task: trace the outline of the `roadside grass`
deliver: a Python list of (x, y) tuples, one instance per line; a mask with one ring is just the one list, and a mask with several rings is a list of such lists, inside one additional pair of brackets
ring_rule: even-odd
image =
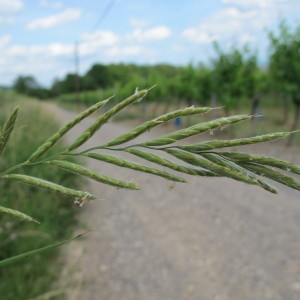
[[(2, 180), (0, 184), (0, 205), (7, 206), (29, 214), (38, 220), (40, 224), (22, 221), (7, 214), (0, 214), (0, 260), (71, 237), (73, 228), (76, 224), (76, 209), (73, 205), (73, 199), (29, 186)], [(20, 104), (22, 111), (15, 131), (0, 161), (0, 170), (16, 164), (27, 159), (36, 148), (58, 129), (52, 116), (43, 111), (38, 103), (21, 98), (14, 100), (17, 96), (10, 94), (1, 94), (0, 105), (0, 125), (4, 122), (6, 115), (16, 104)], [(59, 260), (59, 248), (0, 268), (0, 294), (2, 300), (31, 299), (51, 290), (51, 286), (57, 278), (61, 270)], [(64, 172), (56, 168), (36, 168), (32, 167), (23, 171), (29, 175), (46, 178), (67, 186), (78, 188), (79, 184), (78, 176)]]

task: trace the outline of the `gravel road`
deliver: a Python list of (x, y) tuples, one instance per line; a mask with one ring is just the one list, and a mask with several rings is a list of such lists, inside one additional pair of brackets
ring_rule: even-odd
[[(190, 300), (279, 299), (300, 299), (300, 193), (281, 186), (279, 195), (274, 195), (257, 187), (235, 182), (229, 179), (216, 179), (187, 177), (189, 184), (177, 184), (171, 188), (166, 180), (145, 174), (137, 173), (103, 163), (89, 161), (88, 166), (106, 175), (128, 180), (132, 179), (141, 186), (142, 191), (128, 191), (93, 182), (88, 183), (90, 190), (102, 200), (86, 204), (82, 209), (79, 217), (81, 222), (91, 229), (85, 238), (75, 241), (64, 247), (65, 257), (63, 266), (61, 283), (69, 299), (74, 300), (84, 299), (93, 300)], [(89, 146), (97, 145), (128, 130), (128, 125), (111, 123), (104, 126), (100, 132), (89, 142)], [(289, 153), (279, 148), (274, 149), (274, 144), (269, 144), (263, 148), (251, 148), (252, 152), (261, 152), (299, 163), (299, 150)], [(74, 114), (56, 108), (55, 113), (60, 120), (68, 121)], [(86, 120), (67, 136), (73, 139), (91, 120)], [(158, 133), (152, 130), (147, 137)]]

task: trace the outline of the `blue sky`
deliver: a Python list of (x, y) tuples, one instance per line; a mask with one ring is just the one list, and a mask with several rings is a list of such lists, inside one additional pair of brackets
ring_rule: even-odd
[(179, 65), (202, 62), (206, 64), (213, 55), (212, 42), (216, 39), (225, 50), (234, 44), (241, 46), (247, 43), (257, 50), (261, 61), (265, 61), (267, 56), (267, 31), (276, 29), (280, 20), (285, 19), (292, 28), (300, 24), (300, 0), (211, 0), (207, 1), (193, 0), (180, 1), (176, 0), (77, 0), (0, 0), (0, 85), (10, 85), (18, 75), (32, 75), (43, 85), (50, 86), (54, 78), (62, 78), (65, 74), (75, 72), (74, 59), (75, 44), (77, 43), (80, 59), (80, 74), (84, 73), (95, 63), (129, 63), (144, 64), (167, 63)]

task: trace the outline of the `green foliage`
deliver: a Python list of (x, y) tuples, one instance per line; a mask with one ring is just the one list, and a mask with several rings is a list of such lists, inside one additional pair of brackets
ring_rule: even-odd
[[(71, 103), (89, 106), (104, 98), (117, 94), (114, 101), (119, 101), (135, 91), (136, 87), (140, 89), (157, 84), (157, 88), (148, 95), (148, 102), (157, 104), (151, 113), (148, 112), (148, 107), (143, 107), (142, 120), (146, 115), (154, 115), (158, 113), (157, 105), (163, 106), (163, 112), (170, 111), (170, 106), (186, 104), (208, 105), (211, 101), (211, 106), (223, 106), (226, 115), (237, 110), (241, 113), (250, 113), (255, 114), (260, 113), (262, 105), (269, 105), (269, 98), (272, 97), (272, 105), (276, 105), (283, 113), (281, 123), (287, 124), (292, 132), (296, 129), (300, 118), (299, 81), (300, 76), (299, 51), (299, 26), (293, 32), (283, 21), (276, 33), (269, 33), (270, 50), (267, 65), (259, 66), (258, 61), (258, 53), (247, 45), (238, 48), (234, 46), (226, 50), (215, 43), (215, 55), (206, 63), (201, 62), (191, 63), (186, 66), (173, 66), (166, 64), (149, 65), (117, 64), (104, 65), (96, 62), (84, 75), (68, 74), (63, 78), (55, 80), (51, 88), (47, 92), (40, 87), (32, 76), (19, 76), (14, 85), (17, 91), (42, 98), (49, 97), (55, 97), (63, 102)], [(289, 102), (291, 98), (296, 107), (296, 114), (293, 126), (290, 127), (288, 115)], [(275, 115), (270, 115), (272, 124), (277, 122)]]
[[(56, 242), (70, 237), (72, 233), (72, 227), (75, 223), (75, 215), (76, 211), (72, 206), (73, 197), (63, 195), (59, 197), (35, 186), (20, 185), (10, 180), (2, 179), (0, 183), (0, 204), (2, 208), (0, 214), (0, 233), (1, 237), (0, 246), (0, 292), (2, 300), (29, 299), (39, 295), (50, 289), (52, 283), (56, 278), (59, 271), (58, 264), (54, 263), (59, 252), (53, 248), (48, 252), (33, 252), (29, 259), (27, 252), (45, 247)], [(10, 135), (0, 158), (0, 172), (27, 160), (31, 153), (50, 135), (57, 130), (57, 126), (54, 122), (52, 116), (43, 113), (36, 103), (21, 100), (22, 104), (21, 112), (13, 131)], [(78, 179), (74, 174), (66, 173), (59, 169), (39, 166), (39, 168), (31, 167), (18, 169), (30, 176), (45, 178), (50, 181), (56, 181), (63, 185), (68, 185), (77, 189), (79, 185)], [(9, 124), (16, 114), (12, 107), (16, 103), (9, 98), (5, 101), (2, 97), (0, 117), (0, 124)], [(62, 145), (58, 144), (56, 150), (62, 149)], [(40, 224), (27, 221), (35, 221), (37, 218)], [(5, 134), (4, 127), (0, 126)]]
[[(271, 42), (270, 69), (270, 74), (274, 89), (283, 95), (283, 100), (287, 97), (292, 100), (295, 106), (295, 114), (294, 121), (291, 127), (291, 130), (296, 130), (298, 124), (300, 119), (300, 84), (299, 86), (300, 78), (300, 27), (299, 25), (293, 33), (283, 21), (280, 26), (278, 36), (272, 33), (268, 34)], [(291, 144), (292, 139), (290, 138), (287, 145)], [(287, 102), (283, 104), (287, 107)], [(284, 119), (288, 119), (286, 115)]]
[(13, 84), (13, 89), (17, 92), (29, 96), (41, 99), (44, 99), (50, 97), (51, 93), (48, 89), (42, 87), (36, 80), (33, 76), (18, 76), (15, 80)]
[(271, 45), (270, 63), (269, 67), (270, 75), (273, 80), (273, 85), (279, 92), (286, 93), (293, 99), (300, 99), (300, 88), (299, 84), (300, 78), (300, 54), (299, 50), (300, 46), (300, 26), (293, 33), (284, 22), (282, 22), (279, 29), (279, 32), (277, 36), (273, 33), (269, 34)]
[(246, 47), (241, 50), (234, 48), (227, 52), (222, 51), (219, 45), (215, 43), (215, 50), (217, 54), (216, 58), (212, 60), (213, 71), (212, 74), (212, 86), (219, 100), (224, 106), (227, 112), (231, 109), (236, 108), (240, 99), (245, 96), (251, 99), (255, 94), (256, 90), (256, 73), (258, 72), (258, 68), (255, 54), (250, 52), (250, 50)]

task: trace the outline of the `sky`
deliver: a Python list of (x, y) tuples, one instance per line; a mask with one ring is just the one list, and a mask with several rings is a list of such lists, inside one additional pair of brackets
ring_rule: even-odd
[(19, 75), (32, 75), (42, 85), (49, 88), (55, 79), (63, 79), (66, 74), (75, 72), (75, 57), (79, 57), (79, 72), (82, 76), (95, 63), (107, 64), (114, 63), (154, 64), (161, 63), (180, 65), (203, 63), (207, 64), (215, 54), (212, 44), (216, 40), (225, 51), (234, 45), (239, 48), (246, 44), (257, 53), (261, 63), (266, 62), (268, 52), (268, 31), (276, 32), (280, 21), (285, 20), (292, 29), (300, 25), (300, 0), (210, 0), (206, 1), (196, 0), (84, 0), (0, 0), (0, 86), (10, 86)]

